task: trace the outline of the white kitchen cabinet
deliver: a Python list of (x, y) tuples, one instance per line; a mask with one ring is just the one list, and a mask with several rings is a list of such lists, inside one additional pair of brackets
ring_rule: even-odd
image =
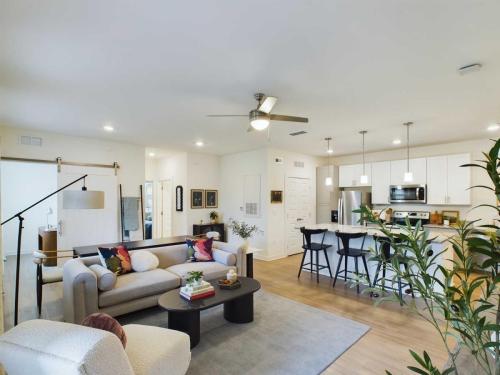
[(372, 204), (389, 204), (389, 187), (391, 183), (391, 162), (387, 161), (382, 162), (376, 162), (371, 164), (372, 180)]
[(471, 173), (470, 168), (463, 168), (459, 166), (470, 162), (470, 154), (458, 154), (454, 155), (449, 155), (427, 158), (427, 203), (438, 205), (470, 205), (471, 201), (470, 190), (467, 189), (471, 186)]
[(354, 187), (371, 186), (372, 172), (370, 163), (365, 163), (365, 173), (368, 177), (368, 184), (361, 184), (360, 178), (363, 173), (363, 164), (344, 165), (339, 167), (339, 187)]
[(447, 156), (439, 156), (435, 157), (431, 157), (427, 158), (427, 204), (445, 204), (448, 192), (447, 185), (448, 187), (447, 172), (447, 164), (448, 160)]
[(390, 162), (390, 171), (391, 185), (418, 184), (426, 184), (427, 177), (426, 168), (427, 164), (426, 162), (426, 158), (415, 158), (410, 160), (409, 164), (410, 170), (413, 174), (413, 182), (404, 182), (404, 175), (407, 170), (407, 160), (396, 160)]
[[(337, 208), (338, 204), (338, 174), (339, 176), (338, 167), (334, 166), (324, 166), (316, 168), (316, 223), (327, 223), (331, 221), (331, 210)], [(326, 186), (325, 181), (326, 177), (332, 177), (333, 183), (331, 186)]]
[(471, 193), (469, 189), (471, 186), (471, 168), (467, 167), (460, 167), (460, 165), (466, 164), (471, 162), (470, 154), (457, 154), (455, 155), (448, 155), (447, 160), (448, 164), (447, 177), (448, 194), (447, 195), (447, 204), (452, 205), (471, 205)]

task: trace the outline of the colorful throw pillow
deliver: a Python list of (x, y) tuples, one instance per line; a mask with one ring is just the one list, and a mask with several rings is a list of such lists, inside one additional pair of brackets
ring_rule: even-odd
[(102, 265), (112, 272), (118, 275), (124, 274), (132, 271), (131, 261), (130, 256), (126, 247), (122, 245), (116, 247), (110, 248), (99, 248), (98, 250)]
[(88, 316), (83, 320), (82, 325), (93, 328), (104, 330), (112, 333), (116, 335), (120, 340), (124, 348), (126, 347), (127, 340), (125, 332), (123, 328), (120, 323), (109, 315), (104, 313), (95, 313)]
[(207, 238), (209, 239), (187, 240), (187, 244), (189, 248), (191, 248), (194, 252), (194, 257), (195, 261), (203, 262), (204, 261), (213, 261), (213, 255), (212, 250), (213, 238)]

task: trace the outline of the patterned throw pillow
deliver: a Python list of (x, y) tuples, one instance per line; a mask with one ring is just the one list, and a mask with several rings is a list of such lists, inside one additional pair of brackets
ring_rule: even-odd
[(126, 247), (122, 245), (116, 247), (110, 248), (99, 248), (98, 250), (102, 265), (112, 272), (118, 275), (124, 274), (132, 271), (131, 261), (130, 256)]
[(203, 262), (204, 261), (213, 261), (212, 246), (213, 242), (213, 238), (207, 238), (209, 239), (187, 240), (188, 247), (194, 250), (194, 257), (195, 261)]

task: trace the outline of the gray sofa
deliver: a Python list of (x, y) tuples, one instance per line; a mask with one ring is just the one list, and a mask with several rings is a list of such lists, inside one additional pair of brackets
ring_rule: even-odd
[(245, 276), (246, 268), (246, 254), (243, 248), (223, 242), (214, 241), (213, 248), (214, 262), (195, 262), (187, 263), (187, 245), (179, 245), (145, 249), (155, 254), (159, 260), (159, 268), (144, 272), (133, 272), (118, 276), (114, 287), (110, 290), (102, 291), (98, 289), (98, 275), (88, 267), (94, 264), (101, 264), (98, 256), (72, 259), (64, 264), (63, 271), (63, 292), (64, 318), (66, 322), (79, 323), (87, 316), (95, 312), (103, 312), (112, 316), (116, 316), (150, 307), (156, 306), (160, 295), (169, 290), (177, 288), (184, 284), (187, 273), (191, 271), (203, 271), (205, 280), (212, 280), (224, 277), (230, 268), (235, 269), (239, 275)]

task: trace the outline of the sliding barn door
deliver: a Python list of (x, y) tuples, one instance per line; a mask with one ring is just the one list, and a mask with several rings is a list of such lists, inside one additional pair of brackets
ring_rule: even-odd
[[(88, 190), (93, 190), (104, 191), (105, 209), (63, 209), (63, 193), (58, 193), (58, 249), (63, 250), (70, 250), (76, 246), (81, 246), (106, 243), (119, 241), (119, 209), (118, 186), (117, 177), (115, 176), (114, 169), (86, 167), (68, 166), (63, 165), (60, 173), (58, 173), (58, 186), (59, 188), (88, 173), (86, 184)], [(80, 190), (83, 185), (83, 180), (66, 189), (69, 190)]]

